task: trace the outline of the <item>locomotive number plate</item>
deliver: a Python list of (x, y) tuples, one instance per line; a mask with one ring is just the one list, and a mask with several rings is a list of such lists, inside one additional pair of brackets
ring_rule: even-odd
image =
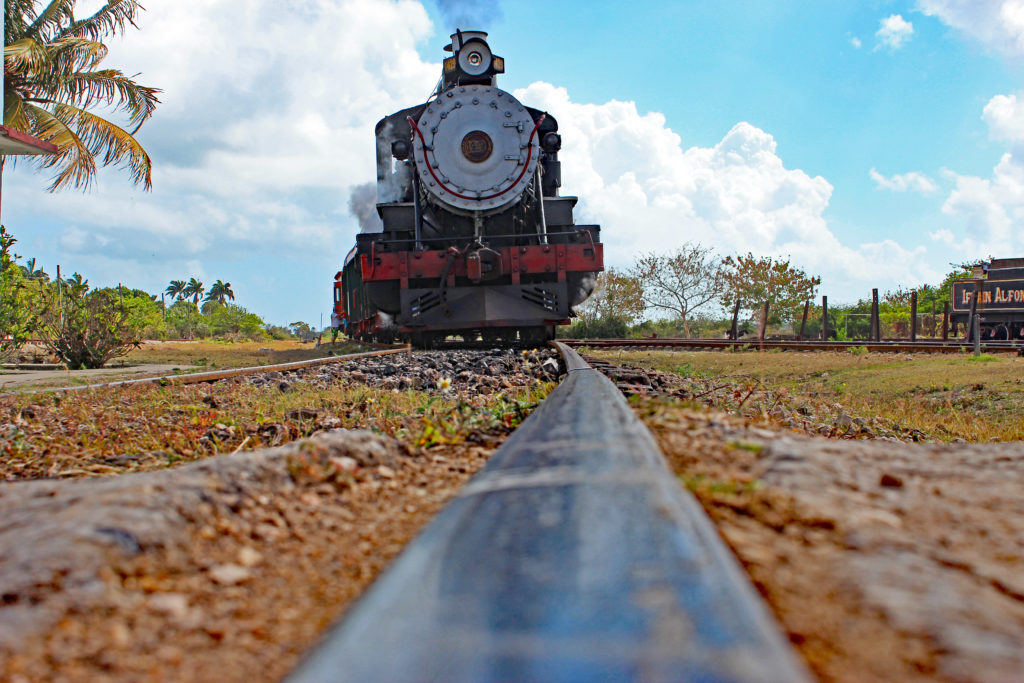
[(484, 131), (474, 130), (465, 135), (461, 143), (461, 150), (464, 157), (468, 160), (474, 163), (481, 163), (487, 160), (491, 155), (493, 151), (493, 143), (490, 137)]

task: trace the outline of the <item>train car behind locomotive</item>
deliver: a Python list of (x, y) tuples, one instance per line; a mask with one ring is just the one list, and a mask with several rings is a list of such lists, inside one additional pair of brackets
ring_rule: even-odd
[(355, 250), (336, 277), (335, 312), (353, 336), (375, 338), (397, 334), (423, 346), (452, 334), (468, 339), (539, 342), (553, 337), (556, 325), (569, 323), (572, 307), (587, 299), (604, 264), (598, 225), (576, 225), (572, 214), (578, 198), (560, 195), (561, 171), (558, 153), (562, 145), (556, 120), (546, 113), (523, 105), (513, 95), (496, 87), (496, 76), (504, 71), (504, 59), (491, 53), (485, 32), (455, 31), (436, 91), (426, 102), (384, 117), (376, 126), (378, 212), (384, 225), (381, 232), (358, 234)]
[[(981, 280), (982, 290), (976, 311), (979, 318), (982, 340), (1024, 340), (1024, 257), (1023, 258), (993, 259), (988, 263), (975, 266), (974, 277)], [(976, 279), (955, 281), (952, 288), (951, 323), (963, 325), (970, 335), (972, 304), (976, 290)]]

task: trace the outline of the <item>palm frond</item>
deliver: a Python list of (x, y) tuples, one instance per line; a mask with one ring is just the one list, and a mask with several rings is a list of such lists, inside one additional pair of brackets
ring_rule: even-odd
[(29, 130), (33, 124), (31, 119), (25, 108), (25, 103), (22, 97), (10, 87), (5, 84), (4, 95), (4, 101), (3, 124), (16, 130), (30, 132)]
[(35, 6), (38, 0), (5, 0), (4, 44), (9, 45), (24, 37), (26, 31), (36, 17)]
[[(102, 166), (119, 165), (128, 170), (134, 182), (142, 185), (147, 190), (151, 190), (151, 161), (148, 154), (129, 132), (111, 122), (84, 109), (65, 104), (55, 104), (53, 110), (56, 117), (63, 121), (73, 121), (76, 135), (96, 158), (101, 158)], [(54, 184), (55, 189), (62, 185)], [(80, 187), (76, 181), (75, 187)]]
[(135, 25), (134, 20), (139, 10), (143, 9), (137, 0), (108, 0), (107, 4), (92, 15), (84, 19), (72, 22), (55, 37), (76, 36), (97, 40), (107, 34), (120, 32), (124, 30), (126, 24)]
[(52, 37), (53, 33), (57, 33), (64, 21), (73, 22), (73, 6), (77, 0), (51, 0), (44, 10), (38, 14), (35, 20), (25, 31), (25, 37), (32, 38), (41, 38), (46, 39)]
[(69, 186), (88, 188), (95, 176), (96, 166), (94, 157), (86, 142), (81, 139), (72, 128), (74, 122), (66, 121), (42, 107), (25, 103), (26, 114), (33, 120), (31, 134), (56, 145), (58, 149), (58, 153), (36, 160), (42, 168), (61, 167), (49, 189), (50, 191)]
[(38, 72), (48, 66), (51, 62), (51, 55), (44, 44), (30, 38), (23, 38), (4, 46), (4, 66), (5, 72), (19, 72), (23, 73)]
[(127, 114), (134, 133), (154, 112), (160, 101), (157, 95), (161, 90), (137, 84), (118, 70), (110, 69), (95, 71), (83, 71), (64, 74), (53, 83), (47, 99), (68, 104), (75, 107), (88, 109), (96, 105), (113, 105), (116, 110), (124, 110)]
[(102, 43), (82, 37), (66, 37), (50, 42), (48, 47), (55, 64), (55, 72), (60, 74), (95, 68), (108, 55), (108, 48)]

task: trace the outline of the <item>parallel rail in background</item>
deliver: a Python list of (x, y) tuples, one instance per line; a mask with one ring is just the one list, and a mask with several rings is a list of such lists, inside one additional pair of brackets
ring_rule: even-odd
[(612, 383), (564, 345), (557, 344), (569, 369), (566, 378), (500, 448), (485, 467), (405, 550), (287, 679), (292, 683), (359, 681), (599, 680), (802, 681), (809, 679), (762, 602), (698, 504), (670, 472), (651, 435)]
[(103, 388), (147, 384), (170, 385), (183, 385), (213, 382), (240, 376), (277, 372), (282, 372), (317, 366), (355, 359), (403, 353), (411, 353), (411, 348), (408, 344), (399, 347), (372, 351), (258, 366), (243, 367), (193, 373), (156, 376), (103, 383), (63, 387), (28, 389), (30, 390), (0, 393), (0, 397), (13, 396), (21, 394), (46, 393), (63, 393)]
[[(973, 344), (960, 341), (902, 341), (896, 340), (875, 342), (862, 340), (850, 341), (784, 340), (732, 339), (646, 338), (632, 339), (565, 339), (559, 340), (572, 347), (609, 348), (682, 348), (712, 350), (777, 350), (812, 351), (845, 351), (855, 348), (862, 348), (874, 352), (890, 352), (907, 353), (916, 352), (939, 353), (967, 353), (973, 351)], [(981, 342), (981, 351), (988, 353), (1013, 353), (1024, 354), (1024, 342), (999, 341), (995, 342)]]

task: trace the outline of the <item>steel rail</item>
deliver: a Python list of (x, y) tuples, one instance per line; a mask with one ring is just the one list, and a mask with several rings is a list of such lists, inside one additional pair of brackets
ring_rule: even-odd
[[(786, 340), (748, 340), (675, 338), (631, 339), (566, 339), (560, 340), (572, 347), (609, 348), (663, 347), (674, 348), (762, 350), (846, 351), (852, 348), (864, 348), (869, 351), (880, 352), (895, 352), (960, 353), (972, 351), (974, 345), (965, 342), (919, 341), (915, 342), (894, 340), (877, 342), (865, 340), (848, 341)], [(981, 343), (981, 351), (993, 353), (1024, 353), (1024, 343), (1004, 341)]]
[(764, 606), (700, 507), (669, 470), (652, 437), (611, 382), (564, 345), (556, 344), (567, 362), (567, 377), (492, 457), (488, 464), (402, 553), (286, 680), (292, 683), (351, 681), (613, 681), (632, 680), (792, 682), (809, 679)]
[(402, 353), (411, 353), (411, 345), (404, 345), (398, 348), (388, 349), (282, 363), (269, 365), (244, 367), (194, 373), (157, 376), (77, 386), (31, 389), (19, 392), (0, 393), (0, 397), (6, 397), (37, 393), (62, 393), (112, 387), (118, 387), (142, 384), (183, 385), (217, 381), (234, 377), (272, 372), (282, 372), (356, 359)]

